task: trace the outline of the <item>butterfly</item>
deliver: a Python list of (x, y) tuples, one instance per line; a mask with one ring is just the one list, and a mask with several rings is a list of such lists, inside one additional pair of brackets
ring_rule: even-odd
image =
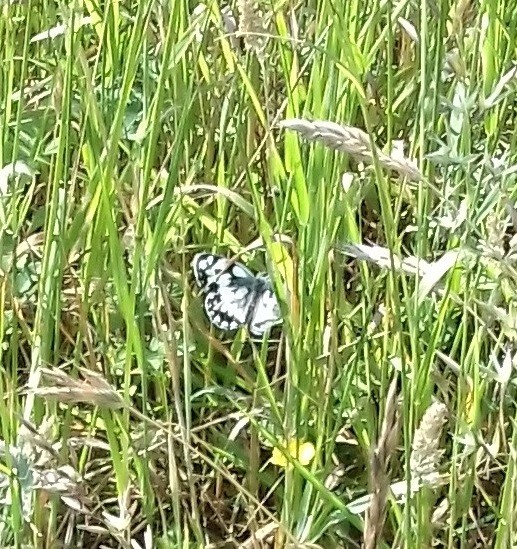
[(204, 295), (204, 306), (205, 312), (211, 323), (221, 330), (232, 331), (242, 326), (247, 326), (252, 335), (261, 336), (273, 326), (281, 323), (281, 312), (270, 279), (266, 274), (255, 275), (243, 265), (216, 254), (206, 253), (197, 253), (193, 259), (192, 266), (195, 278)]

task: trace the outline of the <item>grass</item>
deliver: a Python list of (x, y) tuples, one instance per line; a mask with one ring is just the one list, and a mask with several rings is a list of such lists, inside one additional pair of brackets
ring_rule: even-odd
[[(515, 448), (517, 443), (515, 365), (517, 271), (514, 266), (517, 186), (516, 97), (517, 6), (510, 1), (414, 3), (390, 2), (273, 1), (198, 4), (185, 0), (170, 2), (4, 2), (0, 3), (0, 261), (0, 429), (1, 547), (362, 547), (512, 547), (517, 545)], [(284, 318), (283, 327), (262, 342), (252, 341), (244, 330), (228, 335), (209, 327), (193, 282), (189, 261), (203, 249), (235, 257), (256, 271), (267, 269), (273, 280)]]

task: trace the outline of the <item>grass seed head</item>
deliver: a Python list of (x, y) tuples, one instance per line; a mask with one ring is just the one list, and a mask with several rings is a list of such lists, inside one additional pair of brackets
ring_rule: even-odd
[(419, 426), (414, 435), (410, 460), (411, 475), (426, 484), (431, 485), (437, 484), (438, 476), (438, 468), (444, 451), (440, 447), (440, 441), (443, 427), (446, 421), (447, 413), (447, 408), (443, 403), (436, 401), (430, 405), (423, 416)]
[(371, 501), (366, 513), (364, 536), (364, 549), (372, 549), (376, 548), (381, 537), (385, 521), (387, 499), (389, 487), (389, 462), (396, 449), (399, 427), (399, 418), (397, 396), (397, 378), (395, 375), (388, 390), (384, 415), (377, 443), (371, 455), (370, 464)]
[[(356, 160), (372, 163), (373, 157), (370, 139), (367, 133), (356, 127), (338, 124), (334, 122), (322, 120), (311, 121), (300, 119), (290, 119), (282, 121), (280, 126), (298, 132), (307, 140), (320, 142), (328, 148), (349, 154)], [(378, 160), (381, 166), (390, 171), (396, 172), (412, 181), (420, 181), (423, 177), (415, 163), (403, 155), (398, 147), (390, 156), (376, 149)]]
[(260, 59), (264, 56), (264, 52), (267, 44), (267, 36), (270, 15), (263, 0), (238, 0), (237, 5), (239, 16), (238, 35), (243, 37), (246, 49), (253, 51)]
[(49, 385), (33, 389), (34, 394), (47, 398), (53, 398), (61, 402), (73, 403), (86, 402), (101, 407), (115, 409), (120, 408), (124, 406), (124, 401), (120, 396), (100, 374), (83, 368), (79, 369), (84, 379), (80, 380), (74, 378), (62, 371), (57, 369), (51, 369), (41, 368), (43, 377)]

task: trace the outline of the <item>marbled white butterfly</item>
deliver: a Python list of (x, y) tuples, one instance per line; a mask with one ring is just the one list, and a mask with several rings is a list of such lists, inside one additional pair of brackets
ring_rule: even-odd
[(281, 315), (277, 300), (272, 287), (271, 281), (267, 275), (255, 275), (240, 263), (233, 262), (222, 256), (206, 253), (195, 254), (192, 265), (196, 281), (204, 295), (204, 308), (210, 322), (220, 329), (227, 331), (235, 330), (242, 326), (246, 326), (253, 335), (262, 336), (268, 329), (277, 324), (281, 323)]

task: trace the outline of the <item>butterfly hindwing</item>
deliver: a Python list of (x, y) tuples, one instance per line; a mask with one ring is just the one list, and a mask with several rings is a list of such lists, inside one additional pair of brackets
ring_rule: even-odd
[(266, 286), (258, 296), (254, 308), (253, 313), (249, 321), (249, 328), (251, 333), (261, 336), (268, 330), (275, 325), (281, 323), (281, 314), (275, 294), (269, 286)]
[(211, 323), (220, 329), (227, 331), (232, 331), (247, 325), (251, 333), (260, 336), (272, 326), (281, 322), (281, 317), (277, 301), (268, 278), (264, 276), (255, 276), (245, 267), (239, 263), (231, 261), (224, 257), (208, 253), (199, 253), (194, 258), (192, 264), (196, 281), (205, 295), (204, 304), (205, 311)]

